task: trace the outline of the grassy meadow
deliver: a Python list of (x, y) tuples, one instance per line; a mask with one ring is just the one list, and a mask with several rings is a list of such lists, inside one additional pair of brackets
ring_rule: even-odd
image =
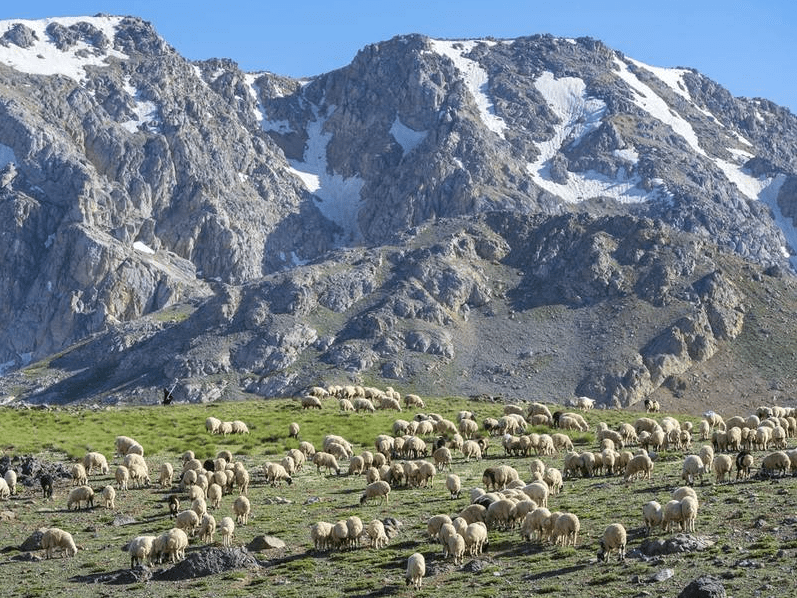
[[(311, 463), (305, 464), (290, 486), (271, 487), (265, 483), (261, 465), (279, 459), (299, 442), (288, 437), (288, 425), (295, 420), (301, 427), (300, 438), (320, 447), (324, 434), (341, 434), (356, 446), (355, 451), (372, 450), (375, 435), (390, 432), (395, 418), (411, 419), (413, 412), (341, 413), (333, 399), (326, 399), (322, 410), (302, 410), (295, 400), (278, 400), (100, 409), (68, 408), (49, 410), (3, 408), (0, 431), (5, 455), (32, 455), (51, 461), (75, 462), (91, 449), (104, 453), (111, 464), (110, 475), (93, 475), (88, 482), (96, 491), (113, 482), (115, 436), (123, 434), (137, 439), (144, 447), (153, 483), (150, 487), (117, 492), (116, 509), (65, 510), (70, 480), (59, 480), (52, 499), (42, 499), (39, 487), (19, 487), (19, 493), (0, 503), (0, 568), (4, 573), (0, 596), (48, 596), (63, 593), (100, 596), (240, 596), (245, 595), (302, 596), (520, 596), (539, 595), (596, 596), (676, 596), (691, 580), (705, 573), (720, 577), (729, 596), (767, 595), (792, 584), (797, 542), (797, 477), (717, 484), (709, 477), (695, 487), (701, 502), (695, 533), (713, 542), (704, 551), (644, 558), (635, 550), (643, 539), (641, 507), (652, 498), (665, 504), (679, 481), (683, 452), (660, 452), (651, 479), (625, 483), (621, 475), (566, 480), (563, 492), (549, 499), (549, 509), (576, 513), (582, 526), (575, 548), (522, 541), (518, 530), (490, 530), (488, 551), (455, 567), (426, 536), (426, 520), (437, 513), (456, 514), (469, 503), (467, 490), (480, 486), (485, 466), (507, 462), (528, 481), (530, 457), (505, 457), (499, 438), (492, 438), (486, 460), (466, 462), (456, 453), (452, 470), (462, 478), (463, 497), (452, 500), (445, 488), (445, 472), (438, 472), (430, 488), (393, 488), (388, 504), (358, 502), (366, 481), (362, 476), (346, 476), (347, 462), (341, 463), (344, 476), (319, 474)], [(153, 581), (113, 585), (103, 581), (106, 575), (129, 569), (129, 555), (121, 549), (135, 535), (160, 533), (172, 527), (165, 499), (172, 492), (179, 494), (185, 509), (187, 497), (176, 488), (160, 488), (156, 482), (161, 462), (169, 461), (180, 471), (180, 455), (191, 448), (201, 460), (227, 448), (247, 467), (253, 479), (248, 493), (253, 509), (248, 526), (236, 526), (234, 544), (241, 547), (262, 533), (279, 537), (288, 547), (256, 553), (265, 566), (176, 582)], [(319, 520), (334, 522), (356, 514), (366, 523), (375, 518), (395, 517), (402, 523), (401, 532), (379, 551), (365, 546), (346, 552), (315, 552), (309, 537), (309, 526)], [(22, 554), (17, 547), (38, 527), (58, 526), (72, 533), (80, 549), (74, 558), (44, 560), (43, 551)], [(626, 562), (596, 563), (597, 543), (607, 524), (620, 521), (630, 533)], [(455, 420), (458, 409), (474, 410), (479, 420), (502, 415), (502, 405), (449, 397), (426, 399), (426, 410)], [(249, 426), (249, 435), (224, 437), (207, 434), (203, 423), (209, 414), (223, 420), (241, 419)], [(406, 558), (415, 551), (426, 557), (427, 571), (420, 593), (404, 585)], [(642, 413), (626, 411), (591, 411), (584, 414), (593, 431), (600, 420), (613, 428), (623, 421), (633, 422)], [(598, 449), (593, 432), (572, 434), (577, 451)], [(231, 513), (237, 489), (212, 513), (218, 520)], [(546, 465), (562, 469), (562, 454), (542, 458)], [(113, 525), (118, 516), (132, 516), (134, 523)], [(187, 553), (204, 548), (194, 539)], [(675, 536), (655, 530), (656, 537)], [(757, 465), (764, 453), (755, 452)], [(689, 415), (678, 419), (698, 422)], [(702, 444), (696, 439), (693, 452)]]

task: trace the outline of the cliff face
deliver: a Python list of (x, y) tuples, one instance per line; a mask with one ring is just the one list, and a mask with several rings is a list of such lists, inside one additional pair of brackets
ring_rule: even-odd
[[(0, 22), (0, 362), (7, 372), (93, 337), (81, 351), (104, 363), (98, 393), (144, 379), (137, 391), (168, 382), (193, 401), (220, 384), (268, 395), (294, 392), (326, 375), (405, 381), (433, 391), (438, 380), (462, 393), (577, 391), (617, 405), (634, 402), (677, 379), (739, 336), (744, 326), (744, 296), (727, 264), (739, 260), (787, 271), (797, 239), (792, 221), (797, 201), (797, 118), (771, 102), (736, 98), (696, 71), (646, 66), (591, 39), (570, 40), (539, 36), (502, 41), (440, 41), (413, 34), (368, 46), (347, 67), (305, 81), (240, 71), (230, 60), (185, 61), (140, 18), (101, 17)], [(624, 317), (608, 328), (600, 319), (623, 309), (641, 310), (650, 319), (630, 337)], [(566, 305), (564, 328), (540, 315)], [(578, 350), (588, 338), (597, 353)], [(598, 341), (591, 327), (605, 328)]]

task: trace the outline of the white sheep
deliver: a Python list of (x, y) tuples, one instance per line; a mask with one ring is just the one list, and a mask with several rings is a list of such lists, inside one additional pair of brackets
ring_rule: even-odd
[(205, 542), (212, 544), (213, 542), (213, 536), (216, 530), (216, 522), (214, 517), (208, 513), (204, 513), (201, 520), (198, 535), (199, 540)]
[(726, 473), (728, 476), (728, 481), (730, 481), (730, 474), (733, 463), (733, 461), (730, 455), (723, 454), (715, 456), (713, 463), (713, 467), (716, 478), (716, 483), (720, 483), (724, 481)]
[(135, 537), (128, 545), (128, 552), (130, 553), (131, 565), (131, 569), (139, 566), (151, 564), (151, 557), (156, 536), (143, 535)]
[(300, 432), (300, 428), (299, 424), (295, 422), (291, 422), (289, 425), (289, 435), (288, 433), (289, 438), (294, 438), (298, 439), (298, 437)]
[(101, 494), (103, 501), (104, 507), (111, 509), (115, 509), (115, 500), (116, 492), (112, 485), (107, 485), (102, 489)]
[(188, 537), (184, 530), (177, 528), (173, 528), (160, 535), (153, 546), (153, 552), (157, 544), (159, 556), (168, 557), (170, 562), (174, 563), (179, 560), (183, 559), (185, 555), (185, 550), (189, 545)]
[(92, 451), (87, 453), (84, 457), (82, 463), (86, 471), (87, 475), (91, 475), (94, 468), (98, 468), (103, 475), (109, 473), (109, 468), (106, 457), (101, 453)]
[(214, 509), (218, 509), (221, 503), (223, 492), (221, 486), (215, 483), (209, 485), (206, 495), (206, 497), (210, 507)]
[(63, 553), (64, 557), (74, 557), (77, 553), (77, 547), (71, 534), (59, 528), (48, 528), (43, 531), (41, 541), (41, 545), (45, 552), (46, 559), (52, 558), (56, 549), (58, 549)]
[(679, 501), (686, 496), (690, 496), (697, 499), (697, 495), (694, 489), (690, 487), (686, 486), (682, 486), (675, 489), (671, 492), (671, 498), (675, 500)]
[(141, 446), (139, 442), (129, 437), (125, 436), (117, 436), (115, 439), (115, 449), (116, 455), (121, 456), (127, 455), (131, 447)]
[(502, 498), (490, 503), (487, 509), (485, 521), (488, 527), (492, 529), (496, 528), (507, 529), (510, 521), (513, 508), (516, 504), (512, 499)]
[(174, 474), (174, 469), (172, 464), (168, 462), (165, 462), (161, 464), (159, 480), (157, 481), (161, 487), (171, 488), (173, 478)]
[(391, 490), (391, 487), (389, 483), (383, 480), (379, 480), (368, 485), (360, 499), (360, 505), (364, 504), (368, 499), (375, 498), (381, 498), (384, 503), (389, 503), (389, 494)]
[(427, 531), (429, 538), (434, 540), (439, 537), (440, 530), (443, 525), (452, 523), (452, 519), (446, 514), (440, 514), (430, 517), (427, 521)]
[(617, 550), (618, 554), (618, 561), (624, 561), (627, 541), (627, 534), (623, 525), (618, 523), (612, 523), (605, 530), (602, 538), (600, 541), (600, 547), (597, 556), (599, 561), (608, 561), (610, 554), (613, 550)]
[(456, 566), (460, 565), (465, 554), (466, 544), (464, 537), (457, 533), (452, 533), (447, 538), (447, 546), (446, 546), (449, 557), (453, 558), (454, 564)]
[(662, 524), (663, 514), (662, 506), (659, 502), (652, 500), (643, 505), (643, 510), (642, 508), (644, 522), (646, 531), (646, 535), (650, 535), (653, 528)]
[(550, 491), (548, 485), (543, 481), (536, 482), (533, 482), (527, 485), (522, 488), (523, 492), (528, 496), (528, 498), (536, 502), (541, 507), (547, 507), (548, 498)]
[(383, 522), (378, 519), (371, 520), (366, 528), (366, 533), (370, 540), (370, 545), (374, 548), (378, 549), (387, 545), (388, 540)]
[(313, 456), (313, 463), (316, 464), (319, 475), (322, 467), (326, 468), (328, 475), (333, 469), (338, 476), (340, 473), (340, 468), (334, 455), (322, 451), (320, 452), (316, 452)]
[(475, 458), (477, 460), (482, 460), (482, 453), (481, 448), (477, 442), (473, 440), (468, 440), (463, 442), (461, 450), (462, 453), (465, 458), (466, 462), (469, 462), (471, 458)]
[(527, 513), (521, 526), (521, 537), (529, 541), (535, 540), (541, 543), (545, 538), (545, 526), (551, 515), (550, 511), (544, 507), (539, 507)]
[(247, 424), (242, 421), (238, 420), (231, 421), (232, 427), (232, 433), (239, 434), (250, 434)]
[(482, 522), (475, 522), (468, 524), (463, 536), (468, 553), (473, 556), (480, 555), (488, 541), (487, 526)]
[(8, 469), (4, 475), (3, 479), (8, 488), (9, 494), (13, 495), (16, 494), (17, 476), (16, 472), (12, 469)]
[(580, 529), (580, 522), (577, 516), (571, 513), (564, 513), (555, 519), (552, 530), (551, 537), (552, 542), (556, 545), (560, 544), (563, 546), (571, 545), (575, 547), (577, 541), (578, 533)]
[(680, 500), (681, 508), (681, 512), (682, 524), (685, 531), (690, 532), (695, 532), (695, 525), (698, 509), (698, 502), (696, 498), (689, 496), (687, 496)]
[(71, 468), (71, 473), (73, 481), (73, 485), (79, 486), (87, 484), (88, 480), (86, 470), (82, 463), (74, 463)]
[(76, 510), (80, 509), (80, 502), (86, 502), (86, 509), (93, 507), (94, 492), (92, 488), (84, 485), (85, 486), (79, 486), (74, 488), (69, 492), (67, 502), (67, 510), (71, 510), (73, 504), (76, 504)]
[(199, 517), (195, 511), (191, 509), (177, 513), (175, 526), (178, 528), (187, 531), (188, 535), (194, 536), (196, 530), (199, 524)]
[(235, 523), (231, 517), (223, 517), (219, 525), (218, 530), (222, 538), (222, 546), (227, 547), (231, 546), (235, 528)]
[(331, 538), (333, 525), (324, 521), (319, 521), (311, 526), (310, 531), (311, 540), (313, 541), (315, 549), (319, 551), (328, 549), (331, 545)]
[(233, 505), (234, 514), (236, 515), (236, 523), (240, 523), (242, 525), (247, 525), (249, 516), (251, 512), (251, 507), (249, 499), (245, 496), (241, 495), (236, 498)]
[(702, 459), (697, 455), (687, 455), (684, 460), (682, 470), (681, 478), (689, 485), (693, 485), (695, 476), (699, 476), (702, 486), (702, 476), (706, 471), (706, 467)]
[(206, 431), (212, 434), (218, 434), (222, 422), (217, 418), (212, 416), (206, 417), (205, 425)]
[(783, 476), (791, 466), (791, 461), (788, 455), (783, 451), (776, 451), (763, 457), (761, 464), (761, 469), (762, 473), (768, 473), (774, 475), (777, 471)]
[(405, 576), (406, 586), (412, 584), (416, 590), (420, 590), (422, 585), (422, 579), (426, 572), (425, 560), (422, 554), (416, 552), (408, 558), (406, 574)]
[[(663, 510), (662, 527), (665, 533), (670, 531), (671, 527), (677, 523), (681, 529), (683, 528), (682, 501), (673, 499), (667, 502), (664, 506)], [(688, 496), (684, 498), (692, 498)]]
[(447, 475), (446, 482), (446, 487), (450, 494), (452, 499), (459, 498), (461, 491), (461, 483), (460, 479), (458, 475), (453, 473)]

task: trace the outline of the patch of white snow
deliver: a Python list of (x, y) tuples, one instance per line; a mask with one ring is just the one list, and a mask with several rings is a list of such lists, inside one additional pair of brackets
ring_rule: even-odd
[[(27, 27), (33, 31), (38, 39), (29, 48), (23, 48), (12, 43), (7, 46), (0, 46), (0, 62), (22, 72), (40, 75), (63, 75), (81, 83), (86, 77), (85, 66), (105, 66), (109, 57), (128, 59), (128, 55), (113, 49), (116, 30), (123, 17), (96, 16), (94, 17), (62, 17), (37, 20), (8, 20), (0, 21), (0, 36), (18, 23)], [(47, 25), (55, 21), (66, 27), (81, 22), (87, 22), (103, 32), (110, 42), (109, 48), (101, 51), (81, 40), (65, 51), (60, 50), (46, 32)]]
[(141, 126), (146, 126), (152, 131), (159, 132), (158, 106), (153, 102), (140, 99), (142, 95), (140, 91), (130, 84), (129, 78), (124, 83), (124, 89), (129, 95), (135, 99), (135, 104), (133, 109), (137, 118), (121, 123), (121, 126), (130, 132), (133, 133), (139, 130)]
[(627, 58), (638, 67), (647, 70), (663, 82), (675, 92), (691, 102), (692, 99), (683, 80), (683, 76), (691, 71), (685, 69), (671, 68), (655, 67), (633, 59)]
[(151, 254), (149, 255), (156, 254), (154, 250), (142, 242), (137, 241), (133, 243), (133, 248), (138, 251), (147, 254)]
[(495, 43), (477, 40), (459, 41), (431, 40), (432, 47), (435, 52), (450, 58), (461, 75), (477, 105), (481, 119), (487, 128), (500, 135), (508, 127), (504, 120), (495, 114), (494, 103), (487, 93), (489, 89), (489, 79), (486, 71), (475, 61), (465, 57), (478, 43)]
[(401, 146), (405, 154), (410, 152), (422, 142), (426, 137), (428, 131), (416, 131), (408, 127), (401, 122), (397, 115), (389, 132)]

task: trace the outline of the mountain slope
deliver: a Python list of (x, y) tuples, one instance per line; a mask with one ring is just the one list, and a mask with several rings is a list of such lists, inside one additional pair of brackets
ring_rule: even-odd
[(736, 98), (693, 69), (663, 69), (638, 63), (595, 40), (535, 36), (510, 40), (436, 40), (413, 34), (364, 47), (349, 66), (302, 82), (268, 73), (245, 74), (227, 59), (189, 63), (140, 18), (99, 17), (0, 22), (0, 202), (0, 254), (0, 356), (7, 393), (34, 393), (12, 370), (42, 359), (57, 368), (36, 385), (35, 400), (57, 401), (132, 393), (143, 401), (164, 384), (189, 400), (244, 391), (277, 396), (334, 378), (392, 382), (427, 392), (551, 396), (589, 393), (607, 404), (627, 404), (671, 386), (677, 394), (688, 371), (709, 362), (745, 335), (744, 272), (786, 271), (797, 244), (797, 118), (767, 100)]

